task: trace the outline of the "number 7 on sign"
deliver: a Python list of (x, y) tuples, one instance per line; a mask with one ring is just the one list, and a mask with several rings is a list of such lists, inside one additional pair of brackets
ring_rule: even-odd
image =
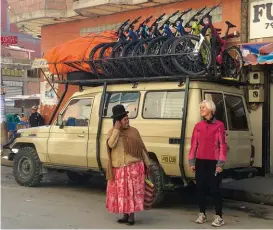
[(271, 26), (273, 30), (273, 22), (271, 23), (265, 23), (266, 27), (267, 30), (269, 26)]

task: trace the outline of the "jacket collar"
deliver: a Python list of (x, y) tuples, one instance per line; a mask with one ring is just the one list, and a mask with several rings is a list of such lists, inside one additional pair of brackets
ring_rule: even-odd
[(216, 119), (214, 115), (210, 120), (206, 120), (204, 117), (203, 120), (208, 124), (215, 124), (216, 123)]

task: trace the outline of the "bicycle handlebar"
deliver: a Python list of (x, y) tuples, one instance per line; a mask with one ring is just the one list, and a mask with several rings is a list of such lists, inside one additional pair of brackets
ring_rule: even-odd
[(174, 23), (172, 23), (172, 26), (175, 26), (177, 21), (182, 20), (182, 17), (188, 13), (193, 9), (191, 8), (186, 11), (182, 11), (180, 16), (176, 19)]
[(162, 20), (165, 15), (165, 13), (164, 13), (158, 17), (151, 25), (149, 28), (149, 31), (151, 31), (152, 27), (156, 25), (158, 22)]
[(129, 23), (130, 19), (126, 20), (117, 30), (116, 33), (117, 35), (120, 31), (121, 30)]
[(131, 28), (132, 28), (134, 24), (135, 24), (139, 21), (142, 16), (139, 16), (139, 17), (135, 19), (135, 20), (130, 23), (125, 31), (127, 31)]
[(177, 10), (177, 11), (170, 15), (164, 22), (163, 24), (162, 22), (162, 26), (160, 26), (159, 30), (160, 28), (160, 30), (163, 29), (163, 26), (168, 23), (169, 23), (169, 20), (177, 14), (179, 13), (179, 10)]
[(197, 13), (193, 15), (185, 25), (184, 27), (187, 28), (189, 28), (190, 24), (189, 26), (190, 22), (195, 21), (197, 21), (196, 17), (201, 15), (206, 8), (206, 6), (204, 7), (200, 10), (196, 12)]
[(214, 5), (208, 12), (201, 17), (198, 23), (198, 24), (202, 23), (202, 22), (204, 19), (205, 18), (211, 15), (209, 14), (215, 9), (221, 5), (221, 3), (217, 4), (219, 5)]
[(141, 23), (140, 24), (138, 28), (138, 31), (145, 23), (146, 25), (149, 21), (150, 23), (150, 21), (153, 16), (151, 16), (147, 18)]

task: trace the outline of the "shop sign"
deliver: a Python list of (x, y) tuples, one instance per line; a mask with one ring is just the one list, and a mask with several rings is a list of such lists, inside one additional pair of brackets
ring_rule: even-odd
[(18, 37), (16, 36), (1, 36), (1, 45), (5, 46), (16, 45), (18, 44)]
[(262, 38), (269, 37), (273, 37), (273, 4), (272, 0), (251, 0), (249, 4), (250, 20), (249, 19), (250, 27), (250, 39)]
[(48, 63), (46, 59), (40, 58), (39, 59), (35, 59), (32, 64), (32, 68), (31, 66), (32, 69), (43, 68), (48, 68)]

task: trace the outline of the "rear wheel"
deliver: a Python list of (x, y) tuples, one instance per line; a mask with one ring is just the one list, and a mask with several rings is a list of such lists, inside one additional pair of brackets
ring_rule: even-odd
[(223, 54), (223, 64), (225, 78), (226, 77), (238, 78), (236, 77), (241, 73), (243, 65), (243, 57), (241, 52), (239, 48), (235, 46), (231, 46), (226, 49)]
[(36, 151), (33, 147), (24, 147), (18, 150), (20, 151), (15, 155), (13, 163), (13, 174), (15, 179), (18, 184), (22, 186), (33, 187), (37, 185), (41, 182), (42, 178), (41, 169), (41, 163), (39, 159), (38, 155)]
[(100, 49), (99, 59), (101, 59), (99, 62), (102, 70), (105, 75), (110, 78), (112, 78), (116, 76), (118, 76), (116, 72), (116, 70), (113, 64), (112, 65), (112, 60), (107, 59), (110, 58), (113, 48), (117, 43), (115, 42), (112, 43), (109, 43), (103, 46), (104, 47)]
[[(165, 41), (169, 39), (167, 36), (162, 36), (154, 39), (149, 43), (145, 51), (145, 55), (147, 55), (147, 61), (146, 61), (150, 69), (153, 71), (154, 75), (161, 76), (167, 75), (165, 70), (161, 64), (160, 57), (156, 57), (156, 55), (160, 55), (160, 50), (163, 45)], [(150, 58), (149, 55), (152, 55)]]
[(163, 178), (163, 173), (161, 168), (158, 162), (151, 160), (150, 171), (149, 175), (149, 179), (151, 180), (154, 185), (155, 191), (155, 199), (153, 205), (153, 206), (157, 206), (160, 204), (164, 197)]
[[(160, 58), (161, 63), (166, 72), (170, 75), (175, 75), (180, 73), (180, 72), (173, 63), (171, 57), (164, 56)], [(171, 38), (166, 41), (162, 46), (160, 52), (161, 55), (170, 54), (172, 53), (172, 46), (175, 39), (176, 41), (177, 37), (174, 38)]]

